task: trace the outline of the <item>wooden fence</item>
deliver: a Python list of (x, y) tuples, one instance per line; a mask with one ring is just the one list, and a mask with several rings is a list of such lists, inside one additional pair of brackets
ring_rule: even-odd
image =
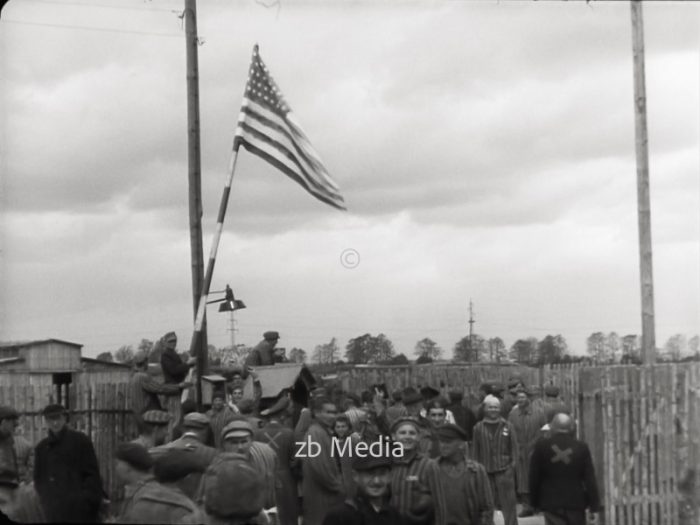
[[(95, 381), (109, 377), (93, 377), (86, 375), (78, 375), (77, 381), (68, 387), (70, 412), (69, 425), (89, 436), (93, 442), (105, 490), (112, 501), (119, 501), (122, 495), (114, 471), (114, 454), (117, 444), (135, 438), (137, 433), (128, 405), (128, 382), (101, 382)], [(48, 435), (41, 412), (47, 404), (59, 402), (66, 403), (66, 399), (59, 400), (57, 386), (49, 384), (12, 384), (0, 375), (0, 404), (13, 406), (21, 414), (19, 432), (34, 445)]]

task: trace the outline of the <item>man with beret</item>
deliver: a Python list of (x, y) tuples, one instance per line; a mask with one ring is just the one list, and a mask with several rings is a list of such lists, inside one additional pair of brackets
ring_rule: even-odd
[(446, 424), (435, 431), (439, 442), (439, 449), (440, 457), (438, 461), (443, 488), (445, 492), (446, 507), (445, 512), (447, 525), (493, 525), (494, 502), (487, 473), (482, 465), (472, 460), (467, 458), (466, 433), (462, 428), (454, 424)]
[(34, 484), (48, 522), (94, 522), (98, 520), (98, 515), (103, 495), (102, 483), (97, 460), (92, 442), (86, 435), (67, 426), (67, 415), (63, 406), (56, 404), (50, 404), (42, 411), (48, 428), (48, 436), (39, 442), (35, 451)]
[(210, 434), (209, 418), (205, 415), (197, 412), (193, 412), (186, 415), (183, 421), (184, 432), (182, 436), (176, 440), (150, 450), (151, 455), (156, 459), (173, 449), (184, 449), (192, 452), (204, 468), (208, 466), (217, 453), (216, 449), (205, 444)]
[(293, 474), (299, 462), (295, 456), (295, 448), (294, 432), (287, 424), (287, 411), (290, 399), (284, 395), (281, 399), (286, 402), (278, 402), (265, 411), (261, 412), (264, 422), (263, 428), (257, 430), (254, 434), (254, 440), (268, 445), (275, 451), (277, 456), (276, 485), (275, 495), (276, 499), (279, 525), (297, 525), (299, 513), (296, 479)]
[(274, 331), (268, 331), (263, 334), (263, 340), (258, 343), (252, 350), (245, 360), (245, 365), (253, 367), (262, 366), (270, 366), (275, 364), (275, 347), (277, 344), (280, 337), (278, 332)]
[(171, 417), (166, 411), (160, 410), (147, 410), (142, 414), (138, 423), (139, 436), (130, 442), (143, 446), (147, 450), (164, 444), (167, 436), (167, 430)]
[(474, 430), (472, 454), (473, 459), (483, 465), (488, 475), (496, 507), (502, 511), (504, 517), (505, 525), (517, 525), (517, 503), (515, 487), (515, 468), (518, 458), (517, 442), (513, 426), (501, 416), (501, 402), (497, 397), (490, 395), (484, 399), (484, 419), (476, 424)]
[(357, 494), (340, 505), (330, 510), (323, 520), (322, 525), (401, 525), (405, 523), (395, 508), (390, 505), (391, 457), (383, 455), (373, 456), (368, 454), (364, 457), (355, 455), (352, 459), (352, 476), (357, 488)]
[(593, 463), (590, 451), (587, 445), (574, 437), (574, 421), (568, 414), (558, 413), (551, 422), (552, 432), (551, 437), (539, 440), (535, 446), (530, 465), (529, 479), (530, 487), (529, 493), (532, 507), (543, 511), (546, 525), (586, 525), (585, 509), (589, 508), (593, 512), (599, 512), (601, 507)]
[(209, 420), (216, 450), (220, 450), (222, 445), (221, 432), (226, 425), (237, 416), (235, 412), (225, 404), (225, 392), (221, 391), (217, 391), (212, 394), (212, 405), (210, 410), (206, 414)]
[(123, 443), (117, 447), (115, 455), (116, 462), (115, 467), (117, 478), (125, 484), (125, 497), (120, 514), (115, 521), (120, 523), (159, 524), (163, 523), (194, 524), (204, 522), (204, 517), (197, 507), (186, 495), (176, 488), (164, 486), (156, 481), (152, 473), (153, 461), (147, 450), (140, 445), (133, 443)]
[(529, 504), (529, 494), (528, 475), (530, 460), (536, 442), (541, 436), (541, 428), (546, 422), (544, 412), (530, 402), (530, 392), (521, 387), (516, 394), (516, 405), (512, 410), (508, 418), (515, 431), (518, 448), (518, 459), (516, 465), (516, 493), (523, 507), (519, 517), (525, 517), (533, 515), (533, 511)]

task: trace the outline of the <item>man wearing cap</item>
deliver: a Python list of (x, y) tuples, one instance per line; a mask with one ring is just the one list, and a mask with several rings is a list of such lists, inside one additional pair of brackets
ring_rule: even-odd
[(142, 414), (139, 423), (138, 421), (139, 436), (130, 442), (143, 446), (147, 450), (164, 444), (167, 436), (167, 428), (171, 418), (167, 411), (159, 410), (147, 410)]
[(483, 465), (488, 475), (496, 507), (502, 511), (504, 517), (505, 525), (517, 525), (517, 503), (515, 487), (515, 467), (518, 457), (517, 442), (513, 426), (501, 416), (501, 401), (494, 396), (490, 395), (484, 399), (484, 419), (476, 424), (474, 431), (472, 453), (473, 459)]
[(47, 406), (42, 412), (48, 428), (48, 436), (39, 442), (35, 451), (34, 484), (48, 522), (94, 522), (98, 520), (98, 514), (103, 495), (102, 484), (97, 460), (92, 442), (86, 435), (67, 426), (67, 413), (62, 405), (53, 404)]
[(297, 467), (298, 461), (295, 456), (295, 448), (294, 432), (287, 424), (287, 412), (290, 402), (288, 396), (284, 395), (281, 399), (287, 401), (277, 403), (261, 413), (264, 419), (264, 426), (254, 433), (254, 440), (268, 445), (274, 450), (277, 456), (276, 485), (275, 495), (276, 499), (279, 525), (297, 525), (299, 513), (296, 481), (293, 474)]
[(559, 397), (560, 393), (560, 388), (554, 385), (547, 385), (544, 389), (545, 398), (542, 403), (548, 424), (556, 414), (563, 413), (571, 415), (571, 411), (565, 402)]
[[(295, 452), (296, 457), (302, 460), (302, 466), (303, 522), (311, 524), (320, 524), (329, 509), (341, 503), (345, 498), (344, 485), (337, 458), (332, 456), (332, 430), (337, 414), (337, 406), (326, 397), (315, 397), (312, 402), (312, 409), (313, 419), (303, 441), (305, 447), (299, 446)], [(311, 454), (311, 447), (318, 447), (318, 454)]]
[(482, 465), (472, 460), (467, 458), (466, 433), (460, 426), (453, 424), (446, 424), (435, 431), (439, 441), (439, 449), (440, 457), (438, 461), (443, 488), (445, 492), (446, 507), (445, 512), (447, 525), (493, 525), (494, 502), (487, 473)]
[(595, 473), (590, 451), (587, 445), (574, 437), (574, 423), (572, 417), (559, 412), (551, 422), (552, 436), (538, 441), (533, 452), (529, 475), (530, 488), (529, 493), (532, 507), (543, 511), (546, 525), (586, 525), (585, 509), (589, 508), (593, 512), (599, 512), (601, 508)]
[(409, 416), (397, 419), (391, 427), (391, 435), (394, 443), (401, 443), (403, 450), (403, 457), (393, 459), (391, 489), (391, 504), (396, 507), (403, 519), (411, 525), (446, 525), (444, 510), (446, 506), (445, 495), (437, 464), (431, 460), (421, 451), (419, 446), (421, 426), (417, 418)]
[(353, 497), (347, 499), (342, 505), (332, 508), (324, 519), (321, 525), (401, 525), (405, 523), (396, 509), (390, 505), (391, 457), (383, 455), (375, 456), (367, 455), (364, 457), (355, 455), (352, 459), (352, 476), (357, 489), (357, 494)]
[(225, 404), (225, 392), (221, 391), (217, 391), (212, 394), (212, 405), (210, 410), (206, 414), (209, 420), (216, 450), (220, 450), (222, 445), (221, 432), (226, 425), (235, 418), (236, 413)]
[(191, 367), (195, 366), (196, 360), (194, 356), (189, 357), (187, 361), (183, 361), (180, 355), (176, 352), (177, 340), (177, 335), (173, 332), (167, 332), (162, 339), (164, 348), (160, 358), (161, 365), (165, 383), (172, 384), (182, 383), (185, 379)]
[(278, 332), (274, 331), (268, 331), (263, 334), (263, 340), (255, 346), (245, 360), (245, 365), (254, 367), (259, 366), (269, 366), (275, 364), (275, 354), (274, 350), (280, 337)]
[(156, 481), (152, 473), (153, 460), (145, 448), (140, 445), (132, 443), (125, 443), (118, 446), (115, 455), (115, 471), (117, 478), (125, 484), (125, 497), (120, 514), (115, 521), (119, 523), (132, 523), (149, 524), (172, 523), (186, 524), (204, 523), (204, 517), (197, 507), (186, 495), (176, 488), (166, 487)]
[(209, 424), (209, 418), (205, 415), (197, 412), (193, 412), (186, 415), (183, 421), (184, 432), (182, 436), (176, 440), (150, 450), (151, 455), (156, 459), (166, 453), (173, 449), (182, 449), (190, 451), (196, 456), (201, 465), (206, 468), (217, 454), (216, 449), (205, 444), (211, 432)]
[(188, 498), (194, 502), (200, 494), (200, 488), (202, 477), (207, 467), (203, 463), (191, 450), (183, 449), (171, 449), (167, 452), (157, 457), (153, 463), (153, 473), (157, 481), (162, 485), (182, 493)]
[(536, 442), (541, 436), (541, 428), (546, 422), (544, 412), (530, 403), (530, 393), (521, 386), (516, 395), (516, 405), (512, 410), (508, 418), (515, 431), (518, 448), (518, 460), (516, 464), (516, 493), (523, 507), (519, 517), (525, 517), (533, 515), (533, 511), (529, 504), (529, 494), (528, 475), (530, 460)]
[(158, 395), (170, 396), (174, 397), (179, 395), (188, 384), (183, 382), (178, 384), (166, 383), (161, 383), (152, 378), (148, 372), (148, 362), (146, 354), (142, 354), (137, 357), (134, 363), (134, 372), (129, 381), (129, 391), (131, 395), (130, 405), (138, 425), (141, 414), (148, 410), (155, 409), (162, 410), (161, 404), (158, 398)]

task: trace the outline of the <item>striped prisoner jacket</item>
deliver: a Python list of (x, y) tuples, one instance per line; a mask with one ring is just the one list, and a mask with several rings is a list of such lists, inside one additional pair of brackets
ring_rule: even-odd
[(391, 505), (395, 507), (404, 518), (424, 514), (425, 504), (430, 501), (433, 511), (433, 520), (424, 522), (433, 525), (446, 525), (445, 516), (446, 501), (438, 464), (414, 449), (414, 451), (406, 452), (403, 458), (394, 458), (391, 475)]
[(500, 417), (496, 422), (492, 423), (482, 420), (475, 425), (473, 435), (472, 458), (483, 465), (487, 473), (491, 474), (503, 471), (510, 467), (514, 467), (517, 461), (518, 453), (517, 442), (513, 425), (504, 419)]

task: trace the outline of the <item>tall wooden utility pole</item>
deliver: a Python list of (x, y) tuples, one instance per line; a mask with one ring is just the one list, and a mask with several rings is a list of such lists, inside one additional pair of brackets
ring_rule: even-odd
[(652, 253), (648, 151), (647, 119), (646, 108), (644, 42), (641, 0), (631, 0), (631, 7), (634, 73), (635, 141), (637, 176), (637, 194), (641, 295), (642, 317), (642, 355), (644, 364), (654, 364), (656, 358)]
[[(184, 14), (186, 39), (187, 83), (188, 148), (189, 217), (190, 227), (191, 261), (193, 301), (194, 318), (196, 318), (198, 307), (202, 292), (204, 269), (201, 220), (202, 216), (201, 181), (201, 161), (198, 70), (198, 45), (196, 11), (196, 0), (185, 0), (185, 10)], [(202, 399), (201, 378), (208, 368), (206, 325), (205, 319), (195, 353), (197, 360), (195, 389), (197, 402), (200, 409)]]

